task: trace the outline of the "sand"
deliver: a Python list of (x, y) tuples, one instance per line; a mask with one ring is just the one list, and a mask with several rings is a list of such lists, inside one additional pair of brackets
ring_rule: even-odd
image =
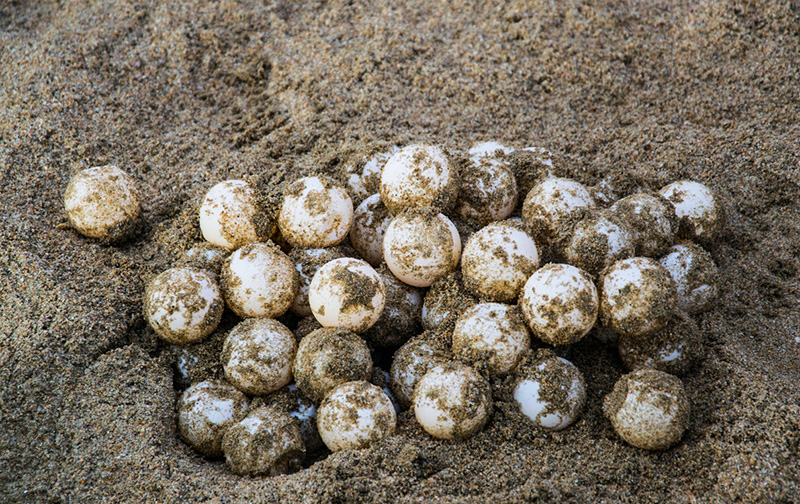
[[(252, 502), (800, 502), (800, 130), (800, 4), (795, 0), (668, 2), (599, 1), (387, 2), (164, 2), (91, 0), (87, 2), (0, 2), (0, 439), (0, 494), (6, 502)], [(496, 401), (492, 422), (478, 435), (460, 444), (435, 441), (420, 430), (409, 411), (399, 415), (397, 434), (370, 449), (334, 454), (295, 474), (269, 478), (235, 477), (222, 462), (204, 460), (178, 439), (175, 423), (174, 349), (156, 338), (142, 318), (143, 282), (165, 269), (201, 238), (195, 212), (205, 191), (220, 180), (245, 177), (273, 190), (307, 172), (336, 175), (361, 149), (426, 140), (461, 150), (489, 138), (520, 148), (535, 145), (551, 149), (557, 170), (590, 186), (605, 179), (621, 196), (683, 178), (702, 181), (723, 198), (730, 218), (724, 235), (709, 249), (722, 274), (718, 307), (697, 318), (705, 339), (704, 357), (684, 379), (693, 410), (684, 440), (670, 451), (649, 453), (624, 445), (601, 414), (601, 401), (624, 370), (616, 354), (593, 337), (582, 340), (568, 354), (588, 379), (588, 404), (579, 423), (558, 434), (543, 434), (511, 420), (508, 402)], [(132, 175), (143, 192), (145, 228), (136, 238), (119, 246), (103, 246), (68, 229), (61, 200), (70, 175), (80, 168), (115, 163)], [(230, 313), (212, 340), (217, 342), (236, 321)]]

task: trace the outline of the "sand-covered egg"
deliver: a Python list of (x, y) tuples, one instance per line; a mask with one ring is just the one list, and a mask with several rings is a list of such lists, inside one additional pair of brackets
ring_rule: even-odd
[[(456, 207), (456, 213), (459, 218), (470, 220), (482, 224), (505, 219), (513, 212), (516, 206), (518, 197), (518, 190), (515, 177), (508, 167), (508, 161), (505, 157), (504, 152), (514, 150), (492, 142), (476, 145), (470, 151), (470, 165), (461, 175), (460, 187)], [(496, 145), (495, 151), (491, 149)]]
[(518, 307), (497, 303), (480, 303), (463, 312), (457, 319), (452, 338), (452, 346), (454, 355), (461, 360), (479, 370), (485, 370), (488, 375), (503, 375), (512, 370), (520, 361), (523, 355), (530, 347), (530, 337), (527, 327)]
[(507, 156), (514, 152), (514, 148), (506, 146), (496, 141), (487, 141), (474, 144), (468, 151), (469, 158), (476, 161), (487, 161), (491, 163), (507, 164)]
[(345, 186), (349, 193), (355, 204), (361, 202), (369, 196), (380, 191), (380, 180), (382, 171), (384, 166), (391, 157), (400, 148), (393, 146), (385, 151), (362, 157), (353, 162), (348, 163), (344, 166)]
[(292, 260), (271, 242), (249, 244), (235, 251), (224, 263), (220, 276), (223, 295), (229, 307), (240, 317), (267, 317), (272, 318), (282, 315), (291, 306), (299, 287), (298, 275)]
[(449, 349), (441, 340), (430, 333), (423, 333), (407, 342), (395, 352), (390, 370), (390, 386), (398, 401), (406, 407), (411, 406), (414, 389), (421, 378), (432, 368), (438, 365), (453, 361), (453, 356)]
[(305, 448), (299, 428), (289, 415), (280, 409), (268, 406), (262, 406), (249, 412), (245, 418), (229, 427), (223, 437), (222, 448), (228, 465), (235, 474), (257, 476), (262, 475), (271, 476), (287, 473), (301, 468)]
[(312, 311), (310, 306), (308, 297), (310, 284), (314, 275), (318, 269), (330, 261), (344, 257), (343, 253), (338, 247), (326, 248), (311, 248), (295, 247), (289, 252), (288, 256), (293, 262), (298, 273), (298, 290), (290, 308), (292, 312), (300, 316), (304, 317), (312, 315)]
[(72, 227), (85, 236), (110, 243), (118, 242), (131, 237), (139, 225), (141, 216), (141, 204), (138, 190), (134, 179), (115, 165), (106, 165), (81, 170), (72, 176), (65, 191), (64, 200), (66, 215)]
[(323, 248), (336, 245), (346, 238), (352, 224), (354, 212), (352, 201), (344, 188), (327, 177), (319, 176), (308, 176), (295, 181), (286, 188), (279, 212), (278, 223), (282, 236), (293, 246)]
[(692, 314), (702, 313), (712, 308), (718, 295), (718, 269), (710, 254), (699, 245), (689, 242), (674, 244), (659, 261), (669, 273), (676, 283), (678, 296), (677, 304), (680, 309)]
[(641, 369), (622, 376), (610, 394), (606, 396), (603, 405), (603, 412), (610, 421), (616, 433), (626, 442), (636, 447), (649, 450), (664, 450), (678, 443), (689, 424), (690, 412), (690, 405), (682, 383), (678, 378), (670, 374), (650, 369)]
[(416, 287), (426, 287), (453, 271), (457, 267), (461, 253), (461, 240), (457, 228), (446, 216), (431, 209), (409, 210), (399, 215), (392, 220), (386, 230), (383, 243), (384, 260), (394, 275), (403, 282)]
[(177, 413), (178, 431), (183, 440), (198, 452), (208, 456), (217, 457), (223, 454), (221, 446), (223, 436), (229, 427), (244, 417), (248, 409), (248, 399), (244, 394), (230, 384), (220, 380), (210, 380), (198, 383), (186, 389), (178, 400)]
[(386, 303), (378, 321), (364, 333), (363, 337), (377, 346), (384, 347), (401, 345), (414, 335), (418, 334), (421, 326), (421, 314), (423, 303), (423, 294), (422, 290), (411, 286), (400, 281), (385, 267), (378, 271), (386, 292)]
[(293, 367), (293, 373), (297, 387), (312, 401), (319, 402), (334, 387), (345, 382), (370, 379), (372, 372), (372, 360), (369, 349), (363, 339), (349, 329), (339, 328), (321, 328), (307, 335), (300, 341)]
[(438, 146), (423, 144), (414, 144), (403, 148), (394, 154), (384, 165), (381, 175), (380, 189), (381, 199), (391, 213), (397, 214), (408, 208), (416, 208), (433, 207), (440, 211), (445, 210), (455, 201), (458, 190), (458, 184), (456, 176), (456, 168), (442, 149)]
[(230, 331), (224, 343), (221, 358), (226, 379), (239, 389), (250, 395), (263, 395), (276, 391), (289, 383), (292, 378), (291, 370), (296, 352), (296, 342), (293, 334), (286, 326), (273, 319), (260, 318), (243, 320)]
[(435, 282), (428, 290), (424, 297), (421, 315), (423, 329), (428, 330), (437, 329), (449, 319), (453, 319), (464, 310), (479, 302), (465, 286), (462, 274), (456, 271)]
[(414, 391), (413, 398), (414, 413), (417, 420), (426, 432), (436, 438), (448, 440), (469, 438), (481, 430), (489, 419), (492, 411), (492, 396), (490, 383), (471, 367), (457, 361), (432, 367), (419, 381)]
[(725, 222), (725, 215), (721, 203), (707, 186), (698, 182), (687, 180), (681, 180), (668, 185), (661, 189), (659, 193), (673, 204), (677, 216), (679, 220), (679, 233), (685, 238), (698, 240), (704, 242), (710, 242), (720, 236)]
[(224, 302), (216, 280), (210, 272), (188, 268), (173, 268), (163, 272), (154, 278), (146, 287), (144, 298), (144, 313), (149, 324), (160, 337), (169, 342), (182, 345), (200, 341), (214, 331), (219, 323), (224, 309)]
[(695, 321), (686, 313), (678, 311), (664, 328), (652, 335), (644, 337), (630, 336), (624, 335), (619, 337), (617, 344), (618, 353), (625, 367), (630, 371), (643, 368), (655, 369), (679, 376), (684, 375), (699, 356), (701, 351), (701, 333)]
[(186, 251), (177, 263), (181, 266), (188, 267), (196, 269), (205, 270), (218, 276), (225, 261), (231, 253), (228, 250), (212, 244), (208, 242), (204, 242), (196, 244)]
[(523, 286), (527, 280), (539, 266), (539, 254), (535, 242), (527, 233), (522, 225), (513, 221), (506, 221), (489, 224), (470, 236), (463, 250), (461, 267), (464, 281), (467, 287), (474, 292), (497, 302), (512, 302), (516, 300)]
[(369, 329), (381, 317), (386, 301), (386, 291), (380, 276), (366, 261), (352, 258), (339, 258), (327, 263), (316, 271), (309, 287), (309, 303), (314, 317), (325, 327), (343, 327), (359, 333)]
[(617, 201), (608, 211), (609, 215), (628, 226), (632, 233), (637, 256), (657, 257), (664, 253), (675, 241), (678, 231), (678, 221), (674, 206), (665, 197), (652, 193), (642, 192), (628, 196)]
[(568, 360), (555, 356), (551, 351), (540, 352), (532, 362), (524, 362), (514, 374), (513, 397), (519, 411), (538, 427), (553, 431), (562, 430), (575, 422), (582, 411), (586, 400), (586, 390), (584, 378), (579, 369)]
[(321, 403), (318, 410), (318, 428), (325, 445), (333, 452), (349, 449), (364, 448), (393, 434), (396, 426), (396, 414), (393, 404), (381, 388), (366, 381), (352, 381), (337, 386), (330, 391)]
[(354, 249), (368, 262), (375, 267), (379, 266), (383, 260), (383, 240), (385, 232), (393, 216), (381, 201), (379, 194), (373, 194), (367, 198), (356, 208), (353, 222), (350, 232), (350, 241)]
[(606, 270), (599, 283), (601, 292), (600, 297), (600, 317), (603, 324), (621, 335), (644, 337), (664, 328), (672, 317), (677, 307), (677, 289), (674, 281), (667, 270), (655, 260), (641, 256), (616, 262)]
[(563, 255), (566, 262), (582, 269), (595, 277), (605, 268), (617, 261), (633, 257), (635, 253), (635, 246), (632, 232), (624, 222), (617, 221), (605, 213), (596, 213), (588, 216), (576, 224), (571, 235), (565, 242), (563, 249)]
[(596, 323), (598, 312), (598, 295), (597, 290), (591, 278), (586, 272), (568, 264), (548, 264), (534, 273), (525, 284), (520, 298), (519, 305), (533, 334), (543, 342), (553, 345), (563, 345), (577, 342), (587, 334)]
[(563, 178), (550, 178), (533, 187), (527, 195), (524, 201), (522, 211), (522, 219), (529, 228), (536, 243), (541, 244), (551, 244), (557, 239), (560, 228), (570, 221), (579, 217), (587, 210), (595, 208), (595, 203), (586, 187), (574, 180)]
[(215, 185), (206, 194), (200, 206), (199, 215), (200, 228), (205, 239), (211, 243), (228, 250), (234, 250), (250, 243), (264, 241), (270, 238), (274, 230), (274, 224), (259, 206), (257, 201), (255, 189), (248, 183), (242, 180), (226, 180)]

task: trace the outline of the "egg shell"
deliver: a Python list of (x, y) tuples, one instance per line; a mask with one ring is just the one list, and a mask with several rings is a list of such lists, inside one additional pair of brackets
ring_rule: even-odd
[(458, 189), (456, 168), (442, 149), (438, 146), (423, 144), (414, 144), (403, 148), (394, 154), (386, 163), (381, 173), (380, 191), (381, 199), (391, 213), (397, 214), (408, 208), (421, 208), (432, 207), (440, 211), (447, 210), (456, 200)]
[(486, 160), (503, 161), (506, 156), (514, 152), (514, 148), (506, 146), (496, 141), (487, 141), (475, 144), (469, 149), (468, 154), (472, 160)]
[(386, 291), (380, 276), (366, 261), (352, 258), (339, 258), (329, 262), (319, 268), (312, 279), (309, 289), (309, 304), (315, 318), (325, 327), (342, 327), (350, 329), (357, 333), (364, 332), (375, 324), (382, 314), (386, 300)]
[(428, 290), (424, 297), (421, 315), (423, 328), (428, 331), (444, 326), (448, 320), (454, 320), (461, 312), (479, 302), (466, 287), (463, 282), (461, 273), (457, 271), (435, 282)]
[(678, 230), (678, 220), (674, 207), (671, 202), (662, 196), (654, 193), (641, 192), (628, 196), (617, 201), (608, 211), (611, 216), (621, 222), (625, 223), (632, 232), (637, 256), (652, 257), (659, 257), (676, 241)]
[(345, 177), (345, 186), (355, 205), (358, 205), (369, 196), (380, 192), (380, 179), (383, 168), (392, 155), (399, 151), (399, 147), (392, 146), (388, 150), (359, 158), (354, 162), (347, 163), (343, 169)]
[(378, 321), (364, 333), (363, 337), (375, 345), (380, 347), (397, 346), (403, 344), (410, 338), (420, 332), (421, 324), (421, 314), (423, 303), (423, 294), (422, 290), (408, 285), (397, 279), (387, 268), (383, 267), (378, 272), (386, 291), (386, 303)]
[(178, 262), (178, 266), (192, 268), (207, 271), (218, 277), (223, 264), (230, 254), (228, 250), (206, 242), (196, 244), (184, 253)]
[(396, 426), (396, 412), (390, 400), (380, 388), (365, 381), (352, 381), (338, 386), (331, 390), (320, 405), (318, 412), (318, 428), (321, 436), (327, 447), (334, 452), (343, 450), (365, 448), (393, 434)]
[(286, 326), (273, 319), (247, 319), (236, 325), (229, 333), (223, 346), (221, 361), (226, 379), (239, 389), (250, 395), (264, 395), (275, 391), (287, 385), (292, 379), (291, 371), (297, 348), (294, 336)]
[(523, 204), (522, 213), (522, 219), (529, 228), (534, 239), (539, 244), (550, 244), (557, 240), (559, 229), (571, 220), (579, 218), (587, 210), (595, 208), (595, 203), (586, 187), (574, 180), (563, 178), (550, 178), (533, 187), (527, 195)]
[(353, 247), (361, 256), (374, 267), (378, 267), (383, 260), (383, 240), (385, 231), (393, 217), (380, 199), (380, 194), (373, 194), (367, 198), (356, 208), (353, 222), (350, 232), (350, 241)]
[(218, 457), (223, 455), (221, 444), (223, 436), (226, 430), (245, 416), (248, 408), (248, 401), (246, 396), (230, 384), (220, 380), (209, 380), (194, 385), (184, 391), (177, 403), (177, 413), (178, 431), (183, 440), (201, 454), (213, 457)]
[(254, 398), (252, 402), (251, 409), (263, 406), (267, 406), (278, 409), (289, 415), (300, 430), (305, 450), (306, 456), (315, 454), (325, 447), (317, 428), (317, 408), (313, 401), (306, 397), (294, 383), (290, 384), (271, 394)]
[(586, 399), (586, 389), (583, 375), (577, 367), (566, 359), (559, 357), (548, 351), (541, 351), (533, 361), (520, 366), (514, 375), (513, 398), (521, 413), (539, 428), (551, 431), (561, 431), (576, 421), (583, 409)]
[(295, 181), (286, 188), (279, 213), (278, 223), (282, 236), (294, 247), (305, 247), (324, 248), (336, 245), (345, 239), (350, 229), (354, 214), (352, 201), (344, 188), (327, 177), (317, 176), (310, 176)]
[(228, 428), (222, 440), (222, 448), (228, 465), (234, 473), (241, 475), (257, 476), (261, 475), (272, 476), (292, 472), (301, 468), (305, 449), (299, 428), (289, 415), (277, 408), (262, 406), (252, 411), (242, 420)]
[(707, 186), (698, 182), (687, 180), (681, 180), (668, 185), (661, 189), (659, 193), (673, 204), (679, 221), (679, 235), (685, 238), (700, 241), (704, 243), (709, 243), (721, 236), (725, 223), (725, 213), (720, 201)]
[(676, 284), (678, 297), (677, 307), (693, 315), (707, 311), (713, 307), (718, 295), (719, 271), (710, 254), (697, 244), (688, 242), (675, 245), (668, 250), (666, 255), (659, 260), (660, 264), (666, 268)]
[(470, 161), (470, 167), (461, 174), (459, 194), (456, 205), (456, 213), (459, 218), (472, 221), (482, 225), (507, 218), (515, 209), (518, 197), (518, 188), (513, 174), (507, 166), (507, 161), (493, 157), (473, 157)]
[(199, 212), (199, 222), (202, 233), (205, 239), (212, 244), (231, 251), (250, 243), (265, 241), (273, 234), (275, 228), (274, 224), (261, 209), (257, 203), (255, 190), (244, 180), (226, 180), (215, 185), (206, 194), (201, 204)]
[(313, 277), (317, 270), (325, 264), (335, 259), (345, 257), (341, 249), (336, 247), (330, 248), (308, 248), (296, 247), (291, 250), (288, 255), (293, 262), (298, 273), (298, 290), (290, 308), (291, 312), (303, 317), (312, 315), (312, 311), (309, 303), (308, 296), (310, 284)]
[(414, 390), (418, 382), (432, 367), (452, 361), (454, 357), (448, 347), (439, 339), (427, 332), (408, 341), (395, 352), (390, 370), (391, 381), (390, 385), (395, 396), (400, 403), (407, 407), (411, 405)]
[(620, 336), (617, 346), (619, 355), (626, 368), (630, 371), (645, 368), (654, 369), (679, 376), (685, 375), (701, 353), (701, 333), (695, 321), (686, 313), (678, 311), (669, 322), (665, 328), (648, 337)]
[(575, 225), (570, 236), (565, 242), (563, 249), (563, 255), (566, 262), (582, 269), (593, 276), (597, 276), (604, 269), (619, 260), (625, 259), (635, 256), (635, 246), (632, 232), (626, 224), (617, 220), (605, 213), (590, 214)]
[(503, 375), (512, 370), (520, 361), (523, 355), (530, 347), (530, 335), (518, 307), (497, 303), (480, 303), (463, 312), (457, 319), (452, 338), (453, 354), (462, 361), (480, 371), (485, 371), (489, 376)]

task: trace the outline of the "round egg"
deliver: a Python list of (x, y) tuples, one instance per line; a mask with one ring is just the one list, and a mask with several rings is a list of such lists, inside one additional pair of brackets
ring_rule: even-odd
[(226, 180), (212, 187), (205, 196), (201, 204), (199, 214), (199, 223), (204, 238), (210, 243), (231, 251), (253, 242), (266, 241), (274, 231), (274, 225), (258, 205), (255, 191), (250, 184), (242, 180)]
[(677, 216), (679, 220), (679, 232), (683, 237), (709, 243), (720, 236), (725, 222), (725, 215), (721, 204), (708, 187), (698, 182), (683, 180), (667, 185), (658, 192), (673, 204)]
[(229, 427), (244, 417), (248, 409), (248, 401), (246, 396), (230, 384), (220, 380), (211, 380), (198, 383), (185, 390), (179, 399), (177, 405), (177, 413), (178, 431), (183, 440), (201, 454), (217, 458), (223, 454), (221, 445), (223, 436)]
[(156, 276), (146, 287), (144, 299), (144, 314), (149, 324), (162, 339), (172, 343), (182, 345), (200, 341), (213, 332), (219, 324), (224, 308), (224, 302), (216, 280), (209, 272), (187, 268), (172, 268)]
[(229, 251), (223, 248), (219, 247), (207, 242), (195, 244), (185, 253), (179, 261), (180, 266), (207, 271), (218, 276), (225, 261), (229, 255)]
[(373, 194), (367, 198), (356, 208), (353, 222), (350, 232), (350, 241), (354, 249), (368, 262), (375, 267), (379, 266), (383, 260), (383, 253), (382, 248), (385, 231), (393, 217), (380, 199), (380, 194)]
[(318, 409), (318, 430), (325, 444), (332, 452), (344, 450), (364, 448), (393, 434), (396, 426), (396, 413), (392, 402), (380, 388), (366, 381), (352, 381), (337, 386), (328, 393)]
[(414, 413), (418, 422), (426, 432), (436, 438), (448, 440), (469, 438), (481, 430), (490, 418), (492, 410), (492, 400), (491, 387), (488, 381), (472, 368), (457, 361), (432, 367), (419, 381), (414, 391), (413, 398)]
[(314, 403), (300, 392), (297, 386), (293, 384), (289, 385), (267, 396), (255, 398), (250, 408), (254, 408), (266, 405), (277, 409), (289, 415), (298, 427), (305, 447), (306, 455), (314, 454), (324, 448), (324, 444), (321, 439), (317, 428), (317, 409)]
[(534, 335), (542, 341), (552, 345), (563, 345), (577, 342), (591, 330), (597, 319), (599, 302), (596, 287), (588, 274), (576, 267), (566, 264), (549, 264), (536, 271), (524, 285), (519, 305), (526, 320)]
[(334, 387), (345, 382), (370, 379), (372, 372), (372, 359), (365, 341), (349, 329), (339, 328), (323, 328), (312, 332), (300, 341), (293, 367), (293, 373), (297, 387), (310, 399), (317, 403)]
[(550, 178), (533, 187), (527, 195), (522, 208), (522, 219), (529, 228), (536, 243), (541, 245), (553, 243), (557, 238), (561, 227), (573, 220), (578, 218), (587, 210), (595, 208), (595, 203), (586, 187), (574, 180), (563, 178)]
[(458, 358), (478, 370), (485, 371), (490, 376), (506, 374), (516, 367), (523, 355), (530, 347), (530, 338), (529, 333), (518, 307), (497, 303), (480, 303), (463, 312), (457, 319), (452, 338), (453, 353)]
[(459, 218), (472, 221), (484, 225), (490, 222), (506, 219), (514, 210), (517, 203), (518, 191), (515, 177), (504, 161), (495, 157), (471, 157), (469, 168), (462, 173), (458, 199), (456, 205), (456, 213)]
[(668, 250), (666, 255), (659, 260), (660, 264), (665, 268), (676, 283), (678, 296), (677, 301), (677, 307), (691, 314), (702, 313), (712, 308), (718, 295), (718, 282), (719, 272), (710, 254), (700, 246), (690, 242), (675, 245)]
[(621, 377), (603, 403), (603, 412), (610, 421), (615, 431), (624, 441), (636, 447), (649, 450), (664, 450), (678, 443), (688, 426), (690, 414), (690, 405), (681, 381), (673, 375), (652, 369), (641, 369), (630, 373)]
[(352, 201), (344, 188), (326, 177), (318, 176), (310, 176), (298, 180), (289, 185), (285, 191), (278, 218), (278, 225), (282, 235), (290, 245), (297, 247), (305, 247), (324, 248), (336, 245), (346, 238), (352, 224), (354, 211)]
[(515, 402), (520, 411), (524, 415), (535, 425), (545, 430), (556, 431), (562, 430), (575, 422), (582, 411), (586, 400), (586, 389), (583, 375), (574, 364), (549, 352), (541, 352), (535, 362), (522, 364), (515, 373), (513, 396)]
[(291, 250), (288, 255), (293, 262), (298, 273), (298, 290), (290, 308), (291, 312), (302, 317), (306, 317), (312, 315), (312, 311), (310, 306), (308, 297), (311, 280), (318, 269), (330, 261), (344, 257), (344, 255), (340, 249), (336, 248), (306, 248), (296, 247)]
[(298, 275), (292, 260), (271, 242), (249, 244), (235, 251), (224, 263), (220, 276), (223, 295), (229, 307), (240, 317), (263, 317), (274, 318), (285, 313), (295, 298), (299, 285)]
[(608, 211), (610, 216), (627, 225), (632, 233), (637, 256), (657, 257), (664, 253), (674, 242), (677, 236), (678, 228), (678, 221), (674, 206), (665, 198), (656, 194), (644, 192), (628, 196), (617, 201)]
[(305, 448), (299, 428), (289, 415), (277, 408), (267, 406), (263, 406), (253, 410), (242, 420), (228, 428), (222, 439), (222, 448), (227, 464), (233, 472), (240, 475), (259, 476), (273, 476), (301, 469)]
[(677, 307), (677, 288), (668, 271), (655, 260), (642, 257), (636, 257), (616, 262), (606, 270), (599, 283), (601, 291), (600, 302), (600, 317), (603, 324), (621, 335), (644, 337), (664, 328), (672, 317)]
[(131, 237), (137, 230), (140, 223), (141, 213), (140, 197), (134, 179), (115, 165), (106, 165), (82, 170), (72, 176), (65, 191), (64, 200), (66, 215), (72, 227), (84, 236), (97, 239), (107, 243), (115, 243)]
[(364, 160), (363, 156), (356, 162), (349, 163), (344, 167), (345, 181), (345, 185), (354, 202), (361, 202), (369, 196), (380, 191), (380, 181), (382, 170), (386, 163), (400, 148), (393, 146), (386, 151), (374, 154)]
[(419, 333), (421, 325), (421, 313), (423, 302), (423, 294), (420, 289), (410, 286), (398, 280), (386, 267), (378, 271), (386, 292), (386, 304), (380, 317), (376, 323), (363, 334), (367, 340), (380, 347), (384, 347), (401, 345), (411, 337)]
[(421, 315), (423, 329), (432, 330), (439, 328), (449, 319), (453, 319), (464, 310), (479, 302), (464, 285), (461, 273), (457, 271), (437, 281), (432, 285), (424, 297)]
[(250, 395), (264, 395), (276, 391), (289, 383), (292, 378), (291, 371), (296, 352), (296, 343), (293, 333), (285, 326), (274, 319), (248, 319), (239, 323), (230, 331), (223, 345), (221, 360), (226, 379), (239, 389)]
[(394, 275), (403, 282), (416, 287), (427, 287), (457, 268), (461, 252), (461, 238), (455, 226), (446, 216), (431, 210), (409, 210), (394, 218), (390, 223), (384, 235), (383, 250), (385, 262)]
[(381, 173), (380, 191), (381, 199), (391, 213), (397, 214), (408, 208), (434, 207), (439, 211), (446, 210), (456, 199), (458, 186), (456, 169), (442, 149), (437, 146), (422, 144), (413, 144), (399, 150), (387, 161)]
[(461, 266), (464, 282), (470, 290), (493, 301), (502, 302), (515, 302), (524, 284), (539, 266), (539, 256), (536, 244), (520, 224), (513, 221), (505, 221), (490, 224), (470, 236), (465, 245), (461, 261)]
[(352, 258), (340, 258), (329, 262), (319, 268), (312, 279), (309, 289), (309, 303), (314, 317), (325, 327), (343, 327), (359, 333), (371, 328), (382, 314), (386, 300), (386, 291), (380, 276), (366, 261)]
[(390, 370), (390, 386), (397, 400), (403, 405), (407, 407), (411, 405), (414, 390), (419, 380), (433, 367), (452, 361), (453, 357), (446, 345), (439, 338), (433, 337), (432, 333), (424, 333), (407, 342), (395, 352)]
[(604, 213), (599, 213), (588, 216), (576, 224), (570, 238), (566, 240), (563, 249), (563, 255), (566, 262), (584, 270), (595, 277), (604, 269), (619, 260), (626, 259), (634, 256), (635, 248), (632, 231), (622, 222), (616, 221)]
[(620, 336), (617, 345), (619, 356), (628, 371), (645, 368), (655, 369), (679, 376), (686, 374), (700, 353), (701, 343), (700, 331), (695, 321), (686, 313), (678, 311), (665, 328), (648, 337)]

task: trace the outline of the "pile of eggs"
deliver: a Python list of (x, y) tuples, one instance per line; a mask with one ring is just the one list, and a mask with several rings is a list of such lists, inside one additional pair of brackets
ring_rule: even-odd
[[(543, 430), (560, 431), (578, 420), (586, 399), (586, 384), (579, 368), (561, 356), (563, 348), (591, 334), (615, 346), (628, 372), (604, 400), (603, 411), (619, 436), (633, 446), (653, 450), (669, 448), (680, 440), (689, 422), (689, 402), (679, 376), (687, 372), (703, 347), (693, 316), (711, 308), (717, 295), (717, 268), (701, 244), (718, 238), (724, 221), (720, 204), (706, 186), (692, 181), (676, 181), (656, 193), (639, 192), (613, 202), (604, 184), (589, 189), (575, 180), (553, 176), (549, 152), (538, 148), (516, 150), (488, 141), (460, 156), (433, 145), (417, 144), (379, 154), (347, 168), (343, 183), (324, 176), (308, 176), (292, 182), (283, 193), (279, 211), (270, 216), (259, 204), (257, 190), (244, 180), (226, 180), (209, 189), (199, 209), (199, 226), (207, 243), (194, 246), (179, 266), (163, 272), (147, 283), (143, 310), (150, 327), (165, 341), (185, 347), (202, 341), (218, 328), (225, 306), (242, 319), (226, 336), (220, 357), (224, 378), (193, 383), (178, 399), (178, 430), (185, 442), (207, 457), (224, 457), (232, 470), (240, 474), (276, 474), (301, 468), (305, 456), (325, 446), (332, 451), (362, 448), (394, 434), (397, 413), (410, 407), (423, 431), (439, 439), (462, 440), (479, 432), (491, 417), (494, 399), (512, 401), (519, 418)], [(93, 191), (69, 189), (65, 198), (68, 217), (77, 230), (86, 213), (79, 196)], [(130, 177), (98, 177), (97, 193), (114, 184), (131, 184)], [(110, 242), (132, 225), (115, 222)], [(382, 358), (392, 360), (388, 374), (372, 363)], [(111, 213), (138, 219), (139, 212), (122, 209)], [(116, 188), (114, 194), (136, 193)]]

